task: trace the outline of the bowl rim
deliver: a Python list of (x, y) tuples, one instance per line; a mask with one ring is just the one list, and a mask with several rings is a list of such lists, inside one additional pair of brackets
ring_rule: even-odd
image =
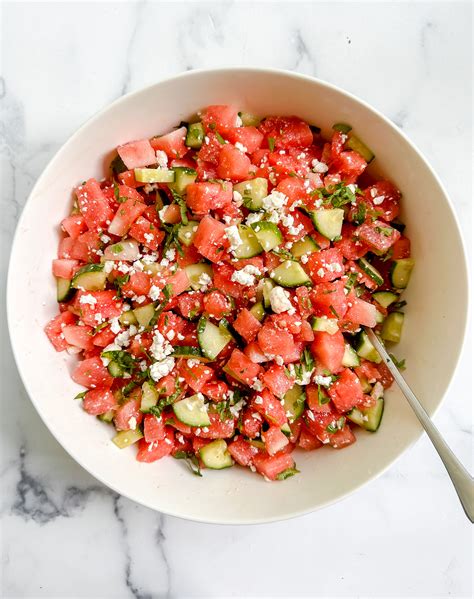
[(14, 276), (12, 264), (19, 240), (23, 222), (26, 218), (31, 201), (44, 179), (66, 147), (75, 140), (86, 126), (91, 125), (110, 109), (135, 97), (148, 92), (153, 88), (164, 83), (171, 83), (180, 79), (234, 72), (253, 75), (266, 74), (273, 74), (295, 80), (316, 84), (336, 92), (357, 103), (378, 118), (396, 134), (402, 138), (420, 158), (439, 187), (451, 213), (460, 244), (462, 255), (462, 265), (458, 265), (466, 286), (466, 299), (464, 311), (462, 315), (464, 325), (453, 368), (444, 392), (436, 408), (430, 414), (431, 418), (435, 415), (445, 400), (459, 366), (460, 358), (465, 348), (469, 318), (470, 292), (470, 279), (467, 264), (467, 254), (465, 242), (454, 206), (442, 182), (425, 156), (406, 134), (387, 117), (366, 101), (338, 86), (319, 78), (283, 69), (260, 67), (247, 67), (237, 66), (195, 69), (179, 73), (170, 77), (165, 77), (151, 84), (121, 96), (97, 111), (82, 123), (61, 145), (43, 169), (28, 196), (16, 225), (11, 247), (8, 266), (6, 294), (6, 305), (8, 332), (12, 351), (21, 382), (24, 386), (30, 400), (47, 429), (66, 452), (87, 472), (102, 484), (116, 493), (143, 506), (163, 514), (189, 521), (208, 524), (237, 525), (263, 524), (287, 520), (315, 512), (337, 503), (348, 497), (383, 474), (399, 460), (422, 436), (423, 428), (417, 424), (419, 430), (412, 441), (396, 456), (380, 469), (372, 473), (361, 483), (329, 500), (319, 505), (303, 509), (296, 509), (279, 516), (264, 518), (240, 518), (232, 521), (215, 518), (201, 518), (167, 510), (159, 510), (149, 502), (119, 489), (104, 480), (104, 477), (84, 465), (80, 456), (63, 444), (58, 435), (48, 423), (48, 419), (40, 404), (30, 392), (25, 369), (22, 364), (12, 328), (12, 316), (14, 301), (11, 282)]

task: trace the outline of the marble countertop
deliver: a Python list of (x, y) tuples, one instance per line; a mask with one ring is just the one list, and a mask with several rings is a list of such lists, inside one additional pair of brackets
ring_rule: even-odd
[[(323, 511), (290, 521), (266, 525), (235, 527), (197, 524), (154, 513), (114, 494), (91, 477), (67, 455), (48, 432), (31, 405), (19, 379), (9, 347), (3, 309), (1, 337), (2, 423), (1, 448), (1, 593), (3, 597), (304, 597), (470, 597), (472, 592), (472, 532), (436, 454), (425, 436), (381, 477), (347, 499)], [(451, 194), (469, 248), (472, 243), (471, 86), (471, 8), (469, 3), (443, 2), (399, 3), (203, 3), (23, 3), (3, 3), (0, 154), (2, 168), (1, 271), (4, 282), (14, 226), (34, 181), (63, 142), (89, 116), (119, 96), (186, 69), (231, 65), (272, 66), (314, 75), (348, 89), (384, 112), (415, 141), (431, 162)], [(447, 398), (435, 420), (454, 450), (471, 469), (472, 349), (468, 342)]]

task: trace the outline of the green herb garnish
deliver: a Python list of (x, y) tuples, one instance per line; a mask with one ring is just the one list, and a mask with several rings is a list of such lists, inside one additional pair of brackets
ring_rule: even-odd
[(193, 474), (202, 477), (202, 473), (201, 473), (199, 460), (195, 454), (191, 452), (182, 451), (178, 451), (173, 454), (174, 459), (182, 459), (186, 462)]
[(268, 137), (268, 146), (271, 152), (273, 152), (275, 147), (275, 138), (271, 137)]

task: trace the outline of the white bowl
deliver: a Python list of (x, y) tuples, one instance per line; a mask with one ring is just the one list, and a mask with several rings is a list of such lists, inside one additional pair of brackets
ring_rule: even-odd
[(451, 380), (463, 343), (468, 302), (466, 261), (459, 229), (450, 201), (438, 178), (411, 142), (387, 119), (359, 99), (325, 82), (293, 73), (263, 69), (220, 69), (185, 73), (119, 99), (83, 125), (57, 153), (35, 185), (18, 224), (11, 256), (8, 283), (8, 315), (12, 345), (21, 377), (35, 407), (49, 429), (70, 455), (96, 478), (119, 493), (160, 512), (194, 520), (215, 523), (262, 523), (304, 514), (337, 501), (381, 473), (421, 435), (421, 428), (397, 388), (388, 392), (383, 423), (376, 435), (357, 431), (357, 443), (341, 452), (327, 449), (295, 455), (300, 474), (281, 483), (268, 484), (262, 478), (237, 467), (219, 472), (206, 471), (202, 479), (191, 475), (181, 462), (168, 458), (150, 465), (135, 461), (135, 449), (118, 450), (111, 442), (111, 429), (85, 413), (74, 399), (79, 387), (68, 376), (76, 358), (64, 353), (56, 354), (43, 332), (43, 326), (57, 311), (51, 265), (58, 246), (58, 222), (69, 213), (72, 186), (91, 176), (103, 178), (106, 159), (117, 144), (164, 132), (208, 104), (231, 104), (258, 115), (295, 114), (318, 126), (329, 136), (332, 123), (348, 121), (376, 155), (376, 164), (403, 192), (403, 216), (417, 263), (405, 298), (408, 302), (403, 339), (395, 353), (407, 361), (406, 378), (431, 414), (438, 408)]

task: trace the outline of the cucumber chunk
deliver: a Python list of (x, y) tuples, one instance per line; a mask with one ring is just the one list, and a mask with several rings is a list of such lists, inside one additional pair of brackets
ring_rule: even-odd
[(294, 243), (290, 251), (293, 256), (297, 259), (306, 254), (312, 253), (320, 250), (318, 245), (311, 236), (308, 235)]
[(244, 206), (251, 211), (260, 211), (263, 207), (263, 200), (268, 194), (268, 182), (266, 178), (259, 178), (261, 177), (250, 180), (244, 181), (233, 186), (233, 190), (241, 194)]
[(381, 324), (385, 319), (385, 317), (380, 311), (376, 309), (375, 319), (377, 324)]
[(294, 422), (299, 417), (304, 413), (306, 394), (303, 387), (297, 384), (295, 384), (291, 389), (286, 392), (283, 398), (283, 406), (288, 417), (290, 423)]
[(317, 230), (325, 237), (332, 241), (341, 235), (342, 226), (344, 218), (344, 210), (340, 208), (335, 208), (333, 209), (324, 209), (313, 211), (311, 213), (311, 218)]
[(329, 318), (325, 316), (321, 317), (313, 317), (312, 322), (312, 329), (316, 331), (323, 331), (333, 335), (337, 333), (339, 329), (338, 323), (337, 319)]
[(106, 285), (107, 275), (103, 269), (103, 264), (89, 264), (78, 270), (71, 282), (71, 287), (88, 291), (93, 291), (104, 290)]
[(125, 326), (136, 325), (138, 322), (135, 315), (133, 310), (129, 310), (125, 312), (124, 312), (120, 315), (119, 320), (120, 324), (124, 325)]
[(240, 112), (239, 115), (241, 119), (242, 123), (242, 126), (251, 126), (258, 127), (262, 119), (259, 117), (251, 113), (245, 112)]
[(171, 183), (175, 181), (175, 172), (172, 170), (164, 168), (135, 168), (134, 171), (135, 178), (138, 182), (145, 183)]
[(384, 408), (384, 399), (381, 397), (376, 400), (375, 405), (370, 408), (363, 409), (361, 408), (354, 408), (346, 415), (351, 421), (368, 431), (375, 432), (379, 427), (382, 419)]
[(251, 227), (244, 225), (238, 225), (238, 230), (241, 242), (234, 251), (235, 257), (239, 259), (251, 258), (261, 253), (263, 249)]
[(264, 278), (266, 279), (263, 279), (262, 287), (263, 299), (263, 303), (265, 308), (270, 308), (271, 306), (270, 296), (271, 290), (275, 287), (275, 283), (269, 278)]
[(364, 273), (368, 275), (378, 286), (383, 285), (384, 281), (383, 277), (378, 270), (374, 267), (364, 258), (360, 258), (357, 262), (358, 266), (362, 269)]
[(382, 359), (366, 334), (363, 330), (359, 335), (356, 344), (356, 351), (357, 355), (372, 362), (377, 363), (381, 363)]
[(389, 314), (385, 319), (382, 327), (381, 334), (382, 339), (392, 342), (397, 343), (400, 341), (404, 322), (404, 313), (396, 311)]
[(356, 352), (352, 347), (352, 346), (346, 343), (342, 361), (342, 365), (345, 367), (356, 367), (360, 365), (360, 361), (359, 357)]
[(298, 262), (290, 260), (286, 260), (270, 273), (271, 278), (279, 285), (286, 287), (297, 287), (311, 284), (310, 279), (304, 270)]
[(198, 323), (197, 330), (198, 341), (203, 355), (211, 360), (214, 360), (222, 350), (233, 338), (230, 332), (221, 324), (218, 326), (209, 321), (206, 317), (201, 317)]
[(370, 149), (367, 145), (362, 142), (358, 137), (353, 134), (351, 134), (345, 144), (345, 147), (358, 153), (362, 156), (367, 163), (370, 163), (375, 157), (374, 153)]
[(185, 398), (173, 404), (172, 407), (175, 415), (179, 421), (189, 426), (198, 427), (203, 427), (211, 425), (203, 395), (199, 393), (189, 397)]
[(98, 415), (98, 419), (103, 422), (108, 423), (108, 424), (112, 422), (115, 415), (115, 410), (109, 410), (103, 414)]
[(388, 308), (392, 303), (397, 301), (399, 296), (393, 292), (385, 291), (379, 291), (381, 292), (376, 292), (371, 295), (376, 300), (378, 304), (384, 308)]
[(72, 296), (73, 290), (71, 284), (71, 280), (58, 277), (56, 278), (57, 290), (57, 301), (62, 302), (66, 301)]
[(395, 260), (392, 267), (390, 275), (391, 281), (394, 287), (398, 289), (402, 289), (406, 288), (410, 279), (411, 273), (414, 266), (414, 260), (410, 258), (405, 258), (403, 259)]
[(266, 313), (263, 305), (262, 302), (257, 302), (250, 308), (250, 312), (255, 318), (261, 322), (265, 317)]
[(349, 133), (352, 129), (352, 126), (345, 123), (335, 123), (332, 128), (334, 131), (338, 131), (345, 134)]
[(253, 224), (251, 226), (260, 244), (266, 252), (270, 251), (282, 243), (283, 239), (283, 235), (277, 225), (273, 223), (265, 221), (261, 221)]
[(135, 430), (130, 430), (122, 431), (118, 432), (112, 440), (115, 445), (121, 449), (129, 446), (135, 443), (140, 440), (143, 436), (142, 432), (137, 429)]
[(189, 125), (185, 141), (185, 145), (191, 148), (196, 149), (201, 148), (204, 138), (204, 130), (203, 126), (201, 122), (197, 122)]
[(208, 362), (208, 359), (204, 356), (199, 348), (192, 346), (175, 346), (172, 355), (174, 357), (189, 359), (194, 359), (205, 362)]
[(231, 455), (228, 450), (226, 442), (222, 439), (217, 439), (206, 445), (199, 450), (200, 457), (203, 463), (207, 468), (219, 470), (233, 466), (233, 461)]
[(158, 392), (154, 386), (147, 381), (142, 384), (142, 393), (141, 404), (140, 408), (142, 412), (149, 412), (150, 408), (156, 405), (158, 401)]
[(177, 236), (179, 241), (184, 245), (188, 247), (191, 246), (197, 230), (199, 223), (195, 221), (190, 220), (186, 225), (182, 225), (179, 227)]
[(152, 319), (155, 313), (155, 305), (152, 303), (144, 306), (141, 306), (133, 310), (134, 315), (140, 326), (147, 327)]
[(210, 284), (208, 283), (212, 280), (213, 274), (213, 270), (210, 264), (202, 263), (198, 263), (194, 264), (188, 265), (185, 268), (186, 273), (190, 282), (190, 284), (193, 290), (199, 290), (203, 287)]
[(187, 186), (195, 181), (197, 177), (197, 173), (195, 169), (184, 167), (172, 167), (175, 174), (174, 182), (169, 186), (179, 194), (185, 193)]

